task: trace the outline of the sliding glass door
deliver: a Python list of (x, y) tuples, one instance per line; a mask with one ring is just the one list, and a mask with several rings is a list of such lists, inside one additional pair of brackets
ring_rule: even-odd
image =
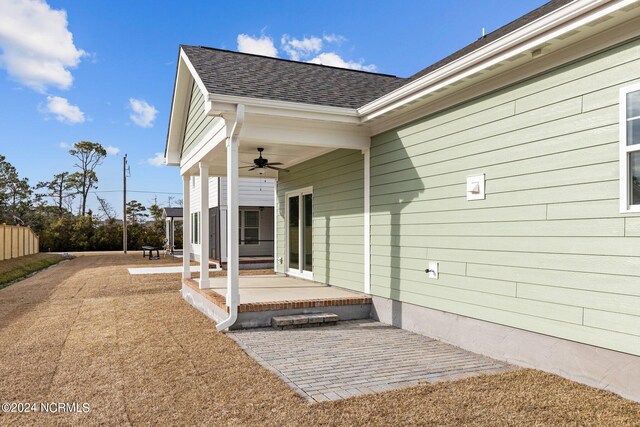
[(313, 278), (313, 258), (312, 254), (313, 236), (312, 226), (313, 220), (313, 197), (311, 188), (309, 188), (287, 193), (286, 197), (287, 221), (287, 270), (290, 275), (311, 279)]
[(299, 226), (300, 218), (299, 212), (300, 198), (299, 196), (290, 196), (288, 199), (288, 258), (289, 264), (288, 266), (289, 270), (300, 270), (300, 230)]

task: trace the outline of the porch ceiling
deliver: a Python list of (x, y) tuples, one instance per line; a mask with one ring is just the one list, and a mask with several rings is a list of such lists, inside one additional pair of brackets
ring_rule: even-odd
[[(367, 128), (353, 123), (337, 123), (332, 121), (277, 117), (255, 114), (246, 114), (239, 137), (238, 158), (240, 167), (239, 177), (258, 177), (277, 178), (277, 171), (270, 169), (256, 169), (250, 172), (246, 166), (251, 166), (259, 155), (258, 147), (264, 148), (262, 156), (272, 163), (283, 163), (277, 167), (286, 168), (337, 149), (351, 149), (360, 150), (368, 148), (370, 144), (370, 137)], [(205, 137), (196, 146), (181, 163), (181, 174), (199, 175), (199, 162), (207, 164), (210, 176), (227, 176), (227, 156), (226, 141), (233, 124), (234, 116), (227, 113), (223, 115), (224, 120)]]
[[(245, 177), (277, 178), (277, 171), (270, 169), (256, 169), (251, 171), (245, 166), (249, 166), (253, 165), (253, 160), (259, 156), (257, 149), (259, 147), (265, 148), (262, 157), (269, 160), (270, 163), (280, 162), (284, 164), (276, 167), (286, 168), (302, 162), (306, 160), (326, 153), (333, 150), (331, 148), (319, 147), (304, 147), (288, 144), (275, 144), (262, 141), (253, 141), (241, 140), (238, 151), (240, 168), (238, 176)], [(209, 174), (212, 176), (227, 176), (226, 155), (226, 146), (224, 140), (222, 142), (216, 145), (201, 158), (201, 161), (205, 163), (209, 166)], [(195, 175), (199, 174), (197, 163), (194, 166), (189, 169), (189, 173)]]

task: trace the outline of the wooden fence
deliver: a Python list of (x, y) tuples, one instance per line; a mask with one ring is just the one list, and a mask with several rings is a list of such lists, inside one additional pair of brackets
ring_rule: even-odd
[(3, 224), (0, 224), (0, 261), (8, 259), (16, 258), (37, 253), (39, 252), (39, 238), (29, 227), (15, 226)]

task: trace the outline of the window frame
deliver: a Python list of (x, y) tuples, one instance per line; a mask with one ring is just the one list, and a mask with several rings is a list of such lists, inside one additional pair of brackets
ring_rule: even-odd
[(200, 233), (201, 229), (200, 224), (200, 212), (196, 211), (191, 213), (191, 243), (195, 245), (200, 245)]
[[(240, 243), (242, 245), (255, 246), (260, 244), (260, 209), (240, 209), (239, 233)], [(245, 238), (246, 222), (246, 218), (245, 214), (249, 212), (257, 213), (257, 226), (255, 227), (248, 227), (253, 229), (256, 228), (258, 231), (258, 240), (254, 243), (247, 243)]]
[(629, 180), (630, 174), (630, 163), (629, 158), (630, 153), (636, 152), (640, 153), (640, 144), (630, 145), (627, 144), (627, 123), (628, 119), (627, 114), (627, 94), (635, 92), (640, 92), (640, 83), (620, 88), (619, 108), (619, 135), (620, 161), (619, 165), (620, 169), (620, 213), (640, 213), (640, 204), (632, 204), (631, 189)]

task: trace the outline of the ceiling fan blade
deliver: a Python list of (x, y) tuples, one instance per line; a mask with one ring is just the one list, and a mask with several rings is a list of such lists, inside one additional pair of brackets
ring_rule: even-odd
[(248, 169), (248, 171), (252, 171), (256, 169), (256, 167), (250, 167), (252, 168)]
[(274, 167), (269, 164), (270, 165), (266, 165), (267, 168), (279, 171), (285, 172), (289, 172), (289, 170), (284, 168), (282, 168)]
[(250, 165), (246, 166), (240, 166), (239, 169), (248, 168), (255, 168), (255, 165)]
[(283, 165), (283, 163), (279, 162), (270, 162), (269, 165)]

